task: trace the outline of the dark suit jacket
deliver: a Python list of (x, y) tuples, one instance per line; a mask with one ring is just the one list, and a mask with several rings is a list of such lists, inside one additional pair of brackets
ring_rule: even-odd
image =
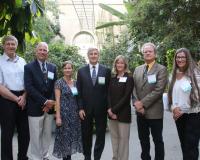
[(155, 63), (147, 74), (147, 76), (151, 75), (155, 75), (156, 77), (156, 82), (154, 83), (148, 83), (148, 81), (146, 77), (144, 80), (143, 76), (145, 65), (146, 64), (137, 67), (134, 72), (133, 79), (134, 77), (134, 97), (139, 100), (142, 101), (143, 104), (145, 109), (145, 118), (150, 119), (159, 119), (163, 118), (163, 107), (162, 96), (166, 86), (168, 78), (167, 75), (167, 68), (157, 63)]
[[(93, 85), (90, 72), (89, 65), (86, 65), (78, 70), (77, 79), (77, 86), (81, 101), (80, 101), (79, 105), (79, 109), (84, 109), (87, 115), (92, 113), (97, 114), (106, 114), (107, 110), (107, 96), (108, 88), (110, 77), (110, 70), (102, 65), (99, 65), (99, 68), (96, 83), (97, 84)], [(105, 77), (105, 84), (103, 85), (98, 83), (98, 77)]]
[(123, 77), (127, 77), (127, 78), (126, 82), (119, 82), (119, 78), (117, 78), (117, 75), (111, 78), (109, 87), (108, 96), (108, 100), (109, 104), (108, 107), (112, 109), (110, 110), (117, 115), (117, 120), (121, 122), (130, 123), (131, 121), (131, 104), (130, 106), (131, 95), (133, 88), (133, 77), (127, 73), (125, 73)]
[[(54, 100), (54, 83), (57, 78), (56, 70), (56, 66), (53, 64), (47, 62), (47, 71), (50, 72), (54, 73), (54, 77), (53, 79), (49, 79), (49, 77), (46, 84), (43, 73), (37, 60), (35, 60), (30, 63), (24, 66), (24, 77), (25, 89), (27, 92), (27, 103), (28, 115), (33, 116), (39, 116), (43, 115), (44, 112), (42, 111), (44, 103), (49, 99)], [(48, 113), (52, 113), (52, 111), (51, 111)]]

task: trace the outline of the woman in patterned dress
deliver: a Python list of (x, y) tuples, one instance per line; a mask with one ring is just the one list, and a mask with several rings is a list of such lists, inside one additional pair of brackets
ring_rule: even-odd
[(55, 86), (56, 108), (56, 124), (57, 126), (55, 134), (55, 140), (53, 152), (53, 155), (58, 158), (63, 158), (63, 160), (71, 160), (71, 155), (77, 152), (82, 153), (83, 149), (82, 150), (81, 130), (81, 126), (78, 113), (78, 92), (76, 88), (76, 82), (72, 79), (73, 67), (72, 62), (70, 61), (65, 61), (63, 65), (63, 72), (64, 76), (58, 80), (56, 81)]

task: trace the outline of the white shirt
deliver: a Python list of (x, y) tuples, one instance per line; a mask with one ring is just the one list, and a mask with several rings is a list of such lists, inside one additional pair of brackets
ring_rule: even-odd
[(24, 66), (26, 63), (24, 59), (16, 55), (16, 56), (13, 60), (11, 59), (4, 53), (1, 57), (0, 55), (0, 84), (4, 86), (10, 90), (16, 91), (20, 91), (24, 90)]
[(92, 73), (94, 68), (92, 67), (95, 66), (96, 76), (98, 75), (99, 63), (98, 63), (95, 65), (89, 64), (90, 72), (91, 77), (92, 77)]
[(191, 104), (190, 97), (191, 89), (186, 89), (189, 84), (191, 87), (191, 82), (189, 78), (185, 76), (180, 79), (181, 80), (176, 80), (173, 88), (172, 95), (172, 111), (175, 107), (179, 106), (182, 111), (182, 112), (187, 113), (196, 113), (200, 112), (200, 108), (199, 107), (197, 108), (191, 108)]

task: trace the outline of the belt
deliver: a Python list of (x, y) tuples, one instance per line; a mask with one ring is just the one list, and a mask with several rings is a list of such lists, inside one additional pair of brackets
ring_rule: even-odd
[(23, 94), (25, 91), (24, 90), (18, 91), (9, 90), (12, 92), (12, 93), (18, 96)]

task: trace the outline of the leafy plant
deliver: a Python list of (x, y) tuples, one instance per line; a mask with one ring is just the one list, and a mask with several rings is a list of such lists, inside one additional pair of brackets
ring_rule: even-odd
[(168, 72), (171, 73), (173, 65), (173, 61), (175, 52), (175, 49), (169, 49), (166, 54), (166, 60)]
[(133, 4), (131, 2), (124, 2), (125, 7), (127, 12), (126, 13), (122, 13), (115, 9), (105, 4), (100, 3), (99, 6), (103, 9), (107, 11), (114, 16), (118, 17), (119, 19), (119, 21), (103, 22), (96, 27), (96, 29), (100, 29), (109, 27), (117, 25), (127, 25), (129, 20), (129, 16), (132, 14)]
[(158, 47), (158, 59), (161, 63), (165, 64), (166, 62), (165, 55), (170, 48), (174, 48), (176, 49), (184, 47), (190, 49), (192, 53), (198, 53), (200, 46), (200, 25), (199, 21), (200, 13), (200, 4), (198, 0), (183, 0), (179, 1), (171, 0), (141, 0), (136, 2), (133, 6), (133, 11), (128, 26), (130, 34), (136, 45), (139, 45), (149, 41), (154, 42)]
[(35, 0), (1, 0), (0, 5), (0, 37), (5, 36), (3, 35), (11, 34), (15, 36), (18, 40), (19, 41), (19, 45), (18, 49), (21, 51), (25, 51), (25, 42), (26, 34), (28, 34), (30, 38), (34, 37), (33, 30), (33, 24), (34, 18), (43, 14), (44, 10), (44, 0), (39, 0), (41, 1)]
[(131, 42), (127, 33), (122, 33), (118, 38), (117, 42), (113, 43), (113, 35), (111, 34), (107, 34), (106, 42), (105, 43), (102, 48), (100, 56), (100, 59), (101, 63), (102, 63), (110, 68), (114, 67), (112, 66), (115, 58), (119, 55), (123, 55), (127, 58), (129, 65), (129, 69), (132, 71), (139, 65), (143, 63), (143, 60), (141, 54), (138, 50), (132, 48), (136, 47), (131, 43)]

